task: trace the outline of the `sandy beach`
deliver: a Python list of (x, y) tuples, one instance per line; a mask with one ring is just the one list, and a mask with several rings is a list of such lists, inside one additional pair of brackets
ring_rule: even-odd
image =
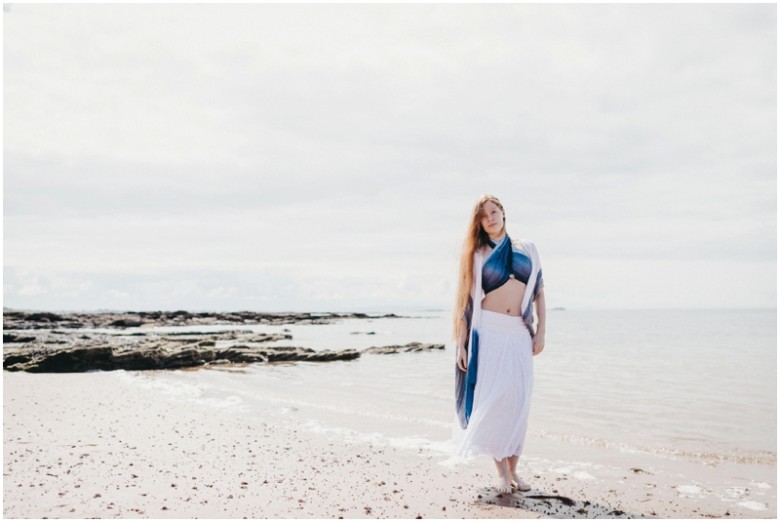
[[(526, 453), (520, 464), (521, 475), (534, 487), (531, 492), (500, 495), (492, 488), (495, 470), (488, 460), (456, 461), (425, 445), (417, 447), (366, 442), (308, 428), (305, 419), (284, 424), (256, 415), (241, 415), (205, 405), (165, 399), (152, 388), (135, 386), (110, 371), (75, 374), (4, 373), (4, 517), (9, 518), (291, 518), (376, 518), (713, 517), (774, 517), (776, 512), (776, 465), (735, 463), (699, 463), (644, 454), (628, 453), (529, 436)], [(198, 372), (232, 371), (228, 368), (191, 371), (195, 379)]]

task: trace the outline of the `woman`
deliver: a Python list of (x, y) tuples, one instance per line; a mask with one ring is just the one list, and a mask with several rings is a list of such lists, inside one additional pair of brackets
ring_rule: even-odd
[[(494, 195), (483, 195), (474, 207), (462, 255), (454, 323), (454, 332), (457, 343), (456, 394), (457, 421), (452, 434), (460, 455), (485, 454), (493, 458), (499, 474), (498, 492), (509, 493), (514, 488), (525, 492), (531, 487), (517, 476), (516, 467), (524, 445), (533, 383), (533, 357), (544, 349), (545, 327), (545, 306), (542, 273), (536, 248), (532, 242), (511, 240), (505, 230), (506, 217), (503, 205)], [(538, 328), (534, 333), (532, 302), (536, 305)]]

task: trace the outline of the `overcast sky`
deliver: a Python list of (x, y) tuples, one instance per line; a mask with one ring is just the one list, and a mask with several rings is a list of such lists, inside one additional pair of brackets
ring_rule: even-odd
[(548, 306), (574, 309), (724, 307), (776, 307), (776, 145), (776, 4), (605, 5), (378, 5), (16, 4), (3, 8), (3, 97), (3, 298), (5, 307), (56, 310), (130, 309), (249, 310), (390, 310), (452, 307), (458, 257), (472, 203), (484, 192), (496, 194), (507, 208), (509, 235), (534, 240), (541, 255)]

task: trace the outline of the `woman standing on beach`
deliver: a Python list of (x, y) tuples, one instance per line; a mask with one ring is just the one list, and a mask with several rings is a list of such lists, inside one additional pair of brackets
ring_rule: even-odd
[[(454, 331), (457, 342), (456, 395), (457, 422), (452, 435), (460, 455), (484, 454), (493, 458), (499, 474), (499, 492), (510, 492), (514, 488), (525, 492), (531, 487), (517, 476), (516, 467), (525, 442), (533, 380), (533, 357), (544, 349), (545, 327), (545, 305), (541, 267), (535, 245), (531, 241), (511, 240), (505, 230), (506, 217), (503, 205), (494, 195), (483, 195), (474, 207), (462, 254), (454, 322)], [(538, 328), (534, 333), (532, 302), (536, 305)]]

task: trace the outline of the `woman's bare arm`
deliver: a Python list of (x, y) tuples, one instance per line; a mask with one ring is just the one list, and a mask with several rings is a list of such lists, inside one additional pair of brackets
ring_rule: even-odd
[(459, 333), (457, 341), (456, 354), (456, 362), (461, 371), (467, 371), (467, 366), (468, 362), (467, 353), (465, 347), (468, 334), (465, 321), (461, 319), (460, 324)]
[(546, 329), (546, 307), (544, 293), (544, 289), (541, 289), (538, 293), (535, 299), (536, 312), (538, 321), (536, 333), (533, 339), (533, 355), (537, 355), (544, 350)]

